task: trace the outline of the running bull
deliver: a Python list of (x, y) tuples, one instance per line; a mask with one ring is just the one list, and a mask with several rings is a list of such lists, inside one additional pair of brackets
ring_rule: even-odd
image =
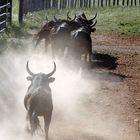
[(27, 80), (31, 81), (31, 82), (30, 86), (29, 86), (26, 94), (24, 100), (24, 104), (27, 111), (27, 120), (29, 121), (30, 127), (27, 127), (30, 133), (33, 134), (35, 133), (35, 131), (40, 125), (39, 121), (38, 116), (43, 116), (44, 118), (44, 120), (45, 140), (48, 140), (48, 133), (49, 127), (51, 120), (53, 108), (52, 98), (51, 89), (49, 85), (50, 83), (54, 82), (55, 78), (51, 77), (55, 72), (56, 70), (56, 65), (54, 61), (54, 67), (53, 71), (48, 74), (40, 73), (35, 74), (32, 72), (31, 71), (28, 66), (28, 61), (26, 65), (27, 72), (28, 72), (30, 76), (27, 77)]

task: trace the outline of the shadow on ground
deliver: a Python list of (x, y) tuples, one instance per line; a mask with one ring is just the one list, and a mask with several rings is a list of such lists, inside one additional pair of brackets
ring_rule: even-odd
[(119, 60), (117, 58), (108, 54), (103, 54), (95, 52), (93, 54), (93, 59), (94, 61), (92, 63), (91, 68), (105, 68), (111, 70), (116, 69), (116, 68), (118, 64), (116, 61)]
[(128, 77), (125, 75), (119, 74), (109, 71), (111, 70), (115, 70), (119, 64), (117, 62), (118, 58), (108, 54), (103, 54), (94, 52), (93, 55), (93, 60), (90, 67), (90, 71), (89, 72), (85, 71), (83, 73), (83, 77), (87, 78), (91, 79), (90, 78), (94, 77), (96, 80), (96, 78), (100, 80), (105, 80), (113, 82), (121, 82), (125, 79), (123, 78), (130, 78), (132, 77)]

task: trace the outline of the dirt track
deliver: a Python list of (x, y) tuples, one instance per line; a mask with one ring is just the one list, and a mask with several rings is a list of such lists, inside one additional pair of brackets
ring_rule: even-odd
[[(131, 126), (134, 126), (134, 122), (136, 123), (135, 121), (139, 120), (139, 116), (133, 115), (139, 112), (139, 102), (137, 101), (140, 97), (140, 92), (139, 94), (140, 88), (140, 61), (139, 63), (140, 57), (140, 36), (130, 35), (111, 34), (107, 33), (105, 36), (104, 33), (100, 35), (98, 35), (98, 33), (93, 36), (93, 40), (95, 41), (94, 50), (102, 53), (102, 54), (106, 53), (116, 58), (116, 62), (117, 64), (111, 69), (106, 71), (108, 71), (114, 73), (121, 77), (123, 76), (123, 81), (118, 84), (122, 86), (122, 89), (120, 86), (118, 92), (119, 90), (120, 96), (119, 94), (120, 99), (117, 100), (116, 95), (117, 97), (118, 93), (117, 90), (113, 89), (113, 93), (116, 93), (111, 95), (119, 102), (115, 105), (119, 104), (121, 109), (124, 111), (125, 109), (125, 113), (121, 113), (121, 110), (118, 115), (124, 119), (124, 123), (126, 121), (131, 122)], [(107, 59), (108, 62), (112, 60), (112, 57), (111, 59)], [(124, 87), (128, 88), (123, 91)], [(140, 139), (138, 138), (129, 138), (132, 139)], [(114, 83), (115, 87), (117, 87), (116, 83)], [(127, 139), (125, 138), (121, 138), (121, 137), (118, 139)], [(103, 34), (104, 37), (100, 38)], [(107, 91), (110, 92), (110, 89)]]
[[(53, 116), (49, 135), (51, 140), (140, 140), (139, 132), (137, 130), (137, 124), (136, 120), (140, 117), (134, 114), (139, 111), (138, 107), (135, 101), (140, 97), (139, 91), (140, 85), (140, 72), (139, 74), (140, 66), (140, 51), (139, 53), (140, 38), (137, 37), (135, 45), (134, 40), (129, 35), (129, 39), (123, 35), (118, 37), (118, 35), (111, 35), (111, 39), (108, 39), (110, 34), (103, 34), (101, 38), (101, 33), (93, 35), (94, 60), (92, 65), (92, 69), (84, 71), (80, 74), (68, 70), (60, 61), (56, 60), (57, 64), (57, 72), (54, 76), (57, 80), (52, 84), (54, 108)], [(9, 109), (9, 103), (5, 105), (6, 111), (2, 108), (4, 113), (5, 119), (1, 118), (3, 120), (0, 131), (0, 139), (7, 140), (25, 140), (32, 139), (26, 133), (24, 129), (25, 123), (25, 111), (22, 100), (23, 100), (24, 94), (29, 83), (25, 82), (27, 74), (25, 70), (26, 59), (32, 59), (37, 66), (33, 69), (37, 71), (45, 70), (44, 65), (49, 60), (40, 53), (34, 54), (30, 52), (26, 54), (25, 52), (21, 54), (9, 54), (0, 60), (4, 63), (1, 63), (2, 72), (5, 74), (2, 78), (1, 83), (3, 86), (10, 85), (10, 89), (6, 92), (12, 99), (9, 101), (12, 106), (14, 102), (16, 106)], [(34, 136), (33, 140), (43, 140), (45, 135), (40, 132), (37, 136)], [(11, 114), (11, 118), (6, 117), (8, 113)], [(7, 132), (5, 131), (9, 131), (9, 136), (6, 136)], [(7, 73), (10, 68), (11, 74)], [(9, 113), (13, 110), (14, 114)], [(14, 121), (14, 127), (12, 126)]]

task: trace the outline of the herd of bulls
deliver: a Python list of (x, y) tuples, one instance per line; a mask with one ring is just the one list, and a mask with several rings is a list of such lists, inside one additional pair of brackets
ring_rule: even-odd
[(54, 15), (54, 20), (48, 21), (42, 28), (35, 36), (34, 39), (36, 39), (36, 47), (42, 39), (45, 39), (45, 49), (47, 52), (47, 48), (49, 44), (51, 44), (53, 57), (56, 57), (57, 55), (62, 56), (65, 54), (68, 59), (69, 57), (77, 60), (81, 60), (81, 56), (84, 55), (84, 59), (87, 63), (88, 60), (90, 62), (92, 58), (91, 59), (92, 53), (92, 45), (91, 32), (95, 32), (96, 29), (95, 26), (97, 22), (96, 18), (97, 16), (97, 12), (93, 18), (88, 20), (84, 12), (81, 14), (77, 16), (75, 15), (76, 16), (72, 19), (69, 15), (69, 11), (67, 14), (67, 19), (57, 19)]
[[(67, 19), (57, 19), (54, 16), (54, 20), (47, 22), (43, 28), (38, 33), (35, 37), (37, 40), (36, 45), (38, 45), (41, 40), (45, 38), (46, 46), (46, 51), (49, 43), (50, 44), (51, 44), (53, 56), (55, 57), (58, 55), (63, 56), (66, 51), (66, 57), (73, 57), (73, 58), (81, 61), (82, 54), (83, 56), (84, 54), (84, 59), (86, 62), (91, 61), (92, 51), (92, 45), (91, 32), (95, 32), (96, 29), (95, 26), (97, 22), (96, 18), (97, 14), (91, 19), (89, 21), (84, 13), (74, 17), (74, 19), (69, 18), (69, 12), (67, 15)], [(30, 126), (27, 127), (29, 131), (33, 135), (39, 124), (40, 126), (38, 116), (44, 116), (44, 120), (45, 140), (48, 140), (48, 133), (49, 127), (51, 120), (53, 108), (51, 89), (49, 85), (51, 83), (56, 79), (52, 77), (51, 76), (55, 73), (56, 69), (56, 65), (54, 61), (54, 69), (49, 74), (39, 73), (35, 74), (29, 69), (28, 62), (27, 62), (26, 66), (27, 72), (31, 75), (27, 77), (27, 80), (31, 81), (31, 83), (28, 89), (24, 99), (24, 104), (27, 111), (27, 118), (29, 122)], [(89, 55), (89, 61), (88, 59), (87, 61), (88, 57)]]

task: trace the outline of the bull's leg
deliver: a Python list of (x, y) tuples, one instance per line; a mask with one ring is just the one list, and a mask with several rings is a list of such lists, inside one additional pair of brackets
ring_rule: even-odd
[(84, 59), (85, 64), (87, 61), (88, 54), (86, 53), (85, 52)]
[(45, 38), (45, 52), (47, 52), (48, 46), (50, 42), (50, 38)]
[(89, 68), (91, 68), (92, 64), (92, 43), (90, 43), (89, 48), (88, 54), (89, 56), (88, 60), (89, 62)]
[(35, 45), (35, 49), (37, 47), (41, 40), (41, 38), (38, 38)]
[(55, 45), (52, 45), (52, 56), (54, 60), (56, 57), (56, 50)]
[(29, 124), (29, 115), (27, 111), (26, 118), (26, 130), (29, 134), (30, 133)]
[(47, 52), (48, 44), (47, 40), (45, 38), (45, 52)]
[(54, 39), (51, 43), (51, 48), (52, 54), (52, 58), (55, 59), (56, 55), (56, 46), (55, 41)]
[(51, 115), (53, 114), (49, 114), (48, 116), (48, 114), (44, 116), (44, 122), (45, 126), (44, 124), (45, 136), (45, 140), (48, 140), (48, 133), (51, 120)]
[(35, 131), (39, 125), (39, 121), (37, 117), (37, 115), (34, 110), (34, 102), (32, 101), (29, 108), (28, 112), (30, 125), (30, 132), (32, 136), (35, 132)]
[(89, 53), (89, 63), (91, 63), (92, 59), (92, 53)]

